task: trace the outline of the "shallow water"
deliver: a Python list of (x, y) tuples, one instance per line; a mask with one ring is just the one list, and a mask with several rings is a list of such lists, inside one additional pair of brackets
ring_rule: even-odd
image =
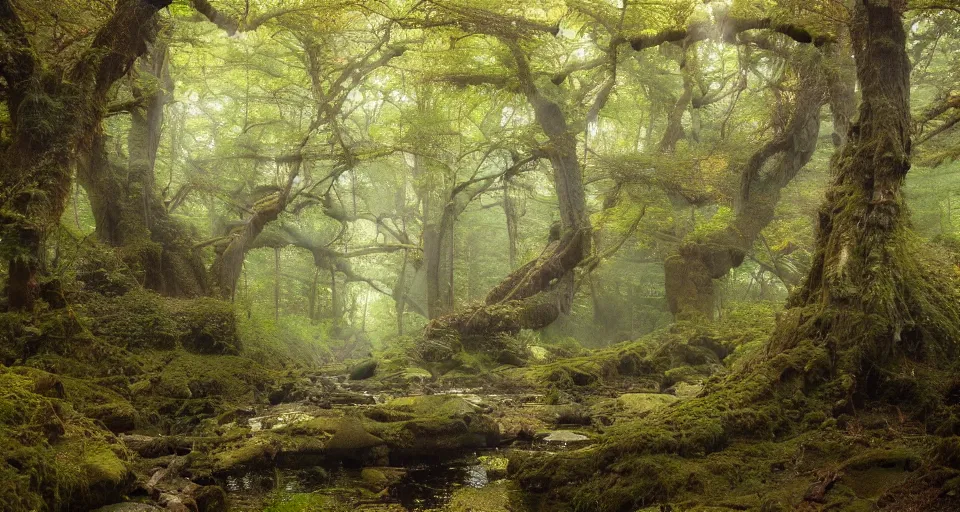
[(489, 483), (486, 471), (474, 456), (441, 464), (416, 466), (408, 469), (406, 476), (397, 483), (390, 487), (389, 493), (390, 497), (410, 511), (416, 511), (433, 509), (441, 507), (449, 502), (453, 492), (459, 487), (466, 486), (477, 488), (482, 488)]
[[(465, 487), (482, 488), (489, 483), (486, 470), (479, 462), (477, 453), (460, 458), (431, 464), (424, 464), (402, 468), (406, 473), (400, 480), (390, 486), (381, 501), (400, 505), (406, 510), (416, 512), (441, 508), (448, 503), (456, 490)], [(340, 491), (351, 488), (360, 489), (362, 485), (359, 469), (340, 469), (327, 473), (324, 469), (313, 468), (298, 470), (270, 470), (246, 473), (242, 475), (227, 477), (223, 483), (235, 510), (256, 510), (256, 504), (266, 501), (282, 500), (285, 494)]]

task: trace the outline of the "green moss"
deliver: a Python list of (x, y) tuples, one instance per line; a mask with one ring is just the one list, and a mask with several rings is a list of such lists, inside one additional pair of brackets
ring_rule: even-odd
[(385, 474), (382, 471), (375, 468), (364, 468), (361, 472), (360, 476), (364, 486), (373, 491), (378, 491), (387, 487), (389, 480)]
[(506, 457), (491, 455), (484, 455), (477, 457), (481, 465), (486, 472), (488, 479), (492, 481), (502, 479), (507, 476), (507, 470), (509, 463), (509, 459)]
[(509, 482), (494, 482), (479, 488), (467, 486), (456, 489), (450, 497), (450, 501), (444, 508), (444, 512), (506, 512), (515, 510), (518, 492)]
[(322, 510), (332, 512), (349, 511), (354, 509), (354, 506), (338, 500), (333, 496), (317, 493), (295, 493), (291, 494), (283, 494), (275, 499), (264, 508), (264, 512), (306, 512)]
[(432, 416), (447, 417), (473, 413), (477, 411), (477, 407), (459, 397), (447, 395), (421, 395), (396, 398), (385, 404), (384, 408), (410, 413), (419, 416)]
[(98, 427), (71, 407), (69, 403), (35, 393), (38, 382), (0, 367), (0, 449), (5, 455), (0, 461), (0, 503), (4, 503), (4, 509), (13, 511), (45, 509), (45, 504), (56, 504), (56, 510), (78, 510), (96, 507), (116, 499), (131, 481), (127, 454), (109, 432)]
[(133, 290), (123, 295), (112, 297), (98, 297), (83, 304), (82, 310), (93, 334), (118, 347), (148, 349), (172, 349), (180, 346), (192, 352), (204, 354), (237, 354), (241, 350), (233, 307), (230, 303), (209, 298), (189, 299), (178, 299), (166, 298), (145, 290)]
[(328, 451), (338, 454), (349, 454), (360, 455), (364, 451), (384, 444), (384, 440), (368, 432), (359, 421), (354, 418), (345, 418), (340, 421), (336, 431), (332, 438), (327, 442), (326, 446)]

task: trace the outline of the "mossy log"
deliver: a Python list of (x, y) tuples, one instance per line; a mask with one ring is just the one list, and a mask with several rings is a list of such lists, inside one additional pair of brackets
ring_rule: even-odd
[(583, 261), (589, 235), (585, 230), (576, 230), (549, 244), (543, 256), (515, 270), (491, 291), (484, 304), (467, 308), (450, 315), (433, 320), (428, 325), (425, 332), (426, 338), (436, 338), (452, 334), (467, 337), (500, 333), (515, 333), (522, 329), (538, 329), (548, 326), (564, 312), (568, 311), (573, 298), (573, 270)]

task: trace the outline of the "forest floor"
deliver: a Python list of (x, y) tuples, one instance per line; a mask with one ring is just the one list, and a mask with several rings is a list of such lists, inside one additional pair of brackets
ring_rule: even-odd
[[(197, 511), (246, 510), (292, 511), (323, 510), (493, 512), (684, 510), (960, 510), (960, 426), (955, 410), (960, 400), (960, 381), (939, 383), (936, 403), (919, 412), (924, 386), (907, 376), (901, 379), (900, 398), (835, 414), (801, 393), (777, 392), (777, 408), (737, 409), (709, 398), (757, 360), (773, 328), (772, 316), (748, 313), (714, 324), (677, 324), (637, 340), (591, 351), (570, 343), (533, 345), (511, 340), (497, 342), (514, 355), (507, 358), (459, 351), (433, 364), (417, 358), (416, 340), (402, 341), (370, 358), (311, 368), (235, 332), (232, 308), (214, 301), (175, 301), (137, 292), (87, 303), (70, 314), (52, 313), (32, 321), (35, 330), (15, 330), (15, 318), (4, 316), (7, 344), (32, 353), (19, 358), (10, 350), (0, 371), (0, 508), (7, 510)], [(721, 417), (722, 429), (694, 420)]]

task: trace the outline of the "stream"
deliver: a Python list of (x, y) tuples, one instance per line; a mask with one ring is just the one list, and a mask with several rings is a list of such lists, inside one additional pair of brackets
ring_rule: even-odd
[[(443, 454), (435, 458), (397, 462), (390, 466), (362, 467), (345, 466), (263, 470), (227, 477), (218, 483), (226, 490), (231, 510), (243, 511), (266, 510), (340, 510), (393, 511), (425, 512), (430, 511), (521, 512), (525, 509), (514, 486), (506, 477), (507, 455), (513, 450), (559, 450), (573, 448), (588, 437), (565, 430), (549, 430), (547, 422), (536, 420), (534, 413), (542, 413), (542, 396), (531, 394), (508, 394), (486, 393), (479, 389), (432, 390), (430, 395), (461, 399), (485, 414), (497, 415), (501, 429), (519, 428), (525, 433), (508, 435), (499, 446)], [(357, 404), (345, 399), (331, 408), (350, 415), (399, 399), (415, 399), (426, 395), (378, 393), (363, 389), (363, 385), (337, 381), (335, 393), (342, 397), (354, 393)], [(277, 429), (312, 420), (310, 408), (297, 403), (276, 405), (247, 421), (251, 430)], [(542, 431), (536, 440), (530, 434), (532, 429)], [(519, 427), (510, 427), (511, 422), (524, 423)]]
[(589, 447), (606, 425), (676, 401), (680, 397), (637, 389), (595, 389), (581, 396), (548, 397), (522, 389), (410, 387), (371, 381), (349, 381), (343, 376), (318, 375), (304, 380), (303, 386), (268, 405), (240, 408), (205, 437), (122, 436), (127, 447), (141, 455), (138, 501), (151, 500), (168, 510), (187, 511), (184, 504), (219, 494), (230, 510), (280, 512), (310, 511), (347, 512), (522, 512), (528, 509), (517, 486), (507, 478), (508, 458), (516, 452), (554, 452)]

